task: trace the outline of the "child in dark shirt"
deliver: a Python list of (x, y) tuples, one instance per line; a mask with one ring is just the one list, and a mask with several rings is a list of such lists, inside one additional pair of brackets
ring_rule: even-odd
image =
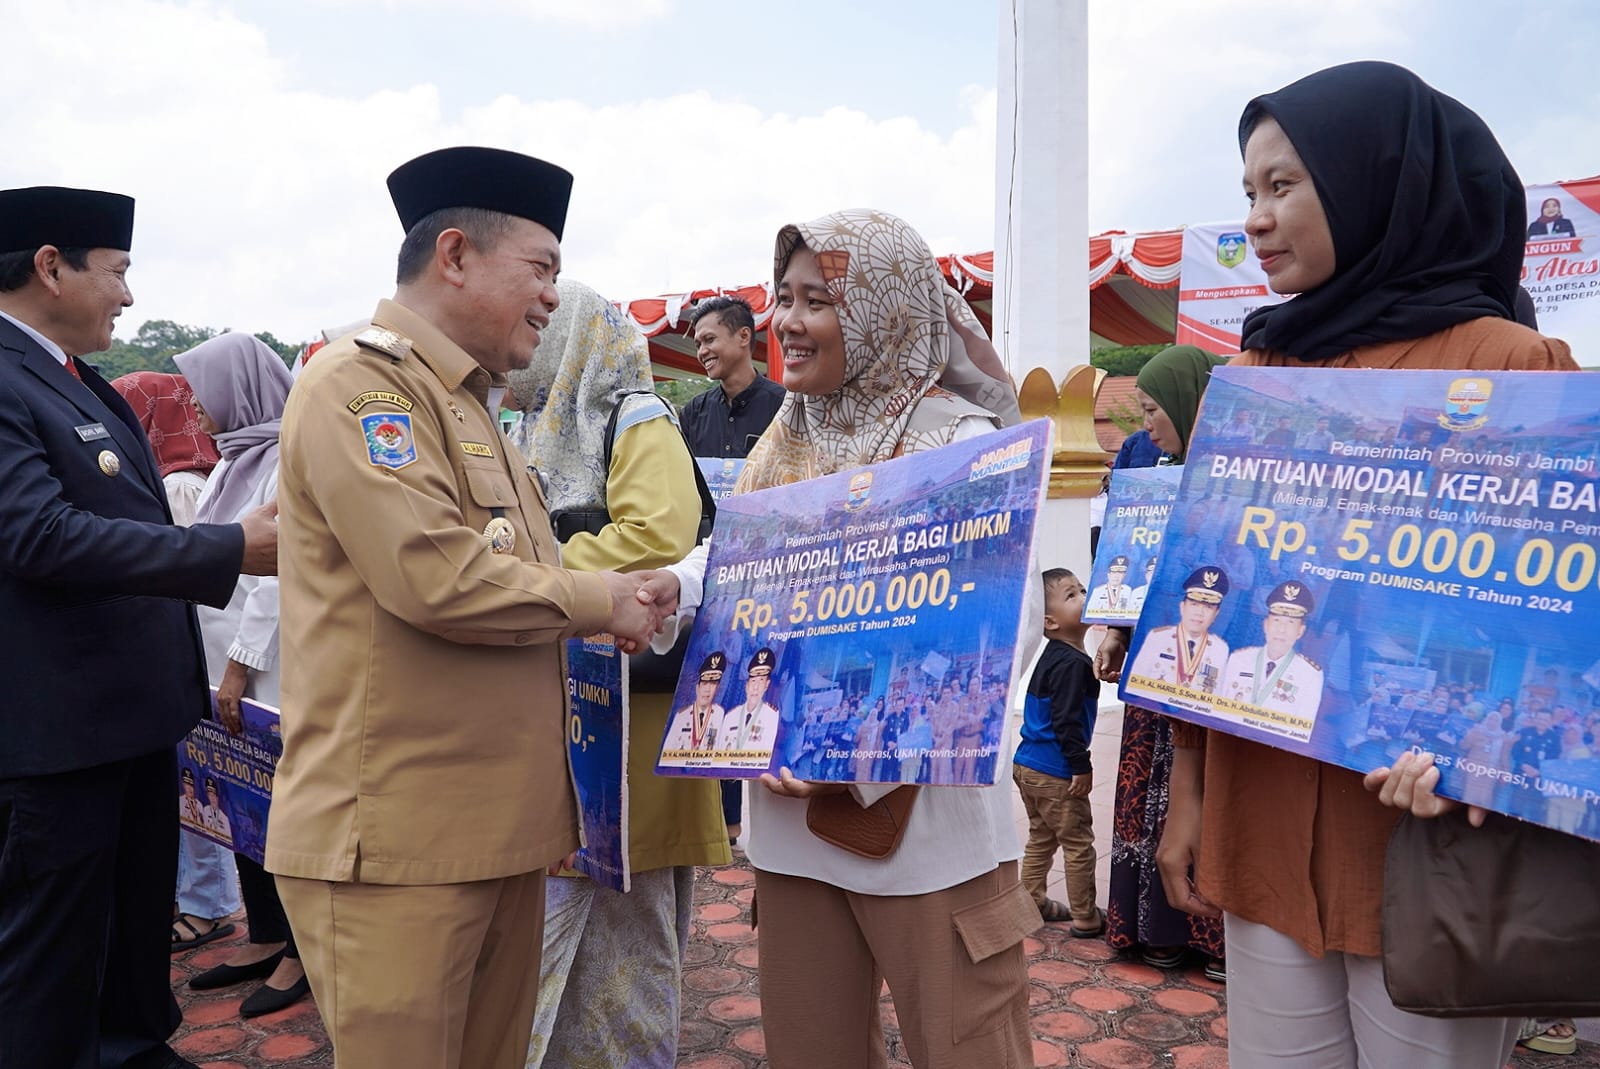
[[(1015, 755), (1013, 774), (1031, 824), (1020, 877), (1047, 922), (1071, 921), (1071, 935), (1091, 939), (1104, 933), (1104, 916), (1096, 905), (1095, 867), (1096, 855), (1089, 796), (1092, 785), (1090, 746), (1098, 707), (1099, 684), (1083, 645), (1086, 628), (1081, 619), (1086, 590), (1072, 571), (1056, 568), (1042, 573), (1045, 596), (1043, 630), (1047, 643), (1034, 670), (1027, 692), (1020, 745)], [(1058, 848), (1064, 852), (1068, 904), (1048, 898), (1045, 883)]]

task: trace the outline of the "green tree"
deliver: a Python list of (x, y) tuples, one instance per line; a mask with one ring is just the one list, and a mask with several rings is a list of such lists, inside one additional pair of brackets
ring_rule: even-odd
[(1148, 361), (1167, 348), (1168, 344), (1163, 344), (1110, 347), (1094, 350), (1091, 354), (1090, 365), (1105, 370), (1110, 376), (1136, 376)]
[(712, 380), (702, 376), (691, 376), (686, 378), (661, 380), (654, 384), (655, 392), (679, 409), (690, 400), (713, 385)]
[[(136, 371), (178, 372), (172, 357), (226, 331), (204, 326), (191, 326), (168, 320), (149, 320), (140, 326), (133, 339), (128, 341), (115, 340), (109, 349), (90, 358), (104, 378), (111, 379)], [(263, 331), (255, 335), (289, 365), (302, 348), (303, 344), (282, 342), (270, 332)]]
[(170, 357), (216, 335), (217, 331), (206, 327), (191, 327), (168, 320), (150, 320), (142, 324), (131, 341), (114, 340), (108, 351), (90, 358), (105, 378), (112, 379), (131, 372), (144, 370), (175, 373), (177, 369)]
[(255, 334), (258, 339), (275, 351), (286, 364), (291, 365), (300, 352), (305, 347), (305, 343), (294, 343), (279, 341), (271, 332), (263, 331)]
[(138, 348), (157, 356), (170, 356), (194, 347), (222, 332), (213, 328), (180, 324), (170, 320), (147, 320), (139, 329), (132, 344)]

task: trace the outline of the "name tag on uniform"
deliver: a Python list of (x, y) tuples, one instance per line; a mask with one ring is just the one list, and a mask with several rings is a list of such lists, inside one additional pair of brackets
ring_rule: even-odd
[(75, 431), (83, 442), (90, 442), (109, 438), (109, 433), (103, 423), (96, 422), (75, 427)]

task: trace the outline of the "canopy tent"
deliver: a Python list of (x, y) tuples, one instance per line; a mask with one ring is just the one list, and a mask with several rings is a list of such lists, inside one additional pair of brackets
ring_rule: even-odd
[[(1171, 343), (1176, 327), (1176, 292), (1182, 256), (1182, 230), (1130, 234), (1113, 230), (1088, 239), (1091, 347), (1122, 345)], [(768, 326), (775, 306), (770, 282), (727, 288), (708, 288), (623, 302), (622, 310), (649, 341), (653, 369), (658, 380), (702, 374), (688, 335), (688, 311), (699, 301), (721, 294), (739, 296), (749, 303), (756, 317), (758, 353), (769, 352)], [(939, 263), (947, 279), (966, 299), (992, 335), (994, 252), (939, 257)]]

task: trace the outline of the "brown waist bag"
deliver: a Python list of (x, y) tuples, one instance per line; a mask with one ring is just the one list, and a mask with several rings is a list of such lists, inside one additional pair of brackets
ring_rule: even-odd
[(903, 837), (912, 808), (920, 789), (918, 785), (902, 785), (870, 806), (862, 807), (848, 791), (814, 796), (808, 802), (806, 824), (811, 833), (826, 842), (860, 856), (876, 860), (884, 859), (894, 852)]

